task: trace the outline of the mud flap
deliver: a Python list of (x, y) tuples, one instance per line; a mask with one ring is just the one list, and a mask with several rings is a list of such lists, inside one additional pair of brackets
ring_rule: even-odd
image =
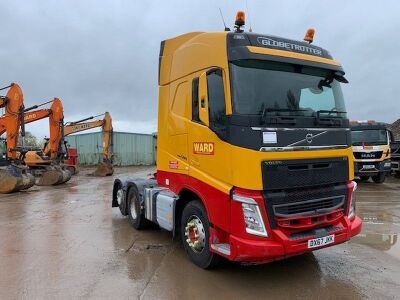
[(0, 169), (0, 193), (9, 193), (16, 192), (27, 189), (31, 188), (35, 183), (35, 178), (30, 174), (26, 174), (19, 168), (15, 166), (11, 165), (3, 169)]

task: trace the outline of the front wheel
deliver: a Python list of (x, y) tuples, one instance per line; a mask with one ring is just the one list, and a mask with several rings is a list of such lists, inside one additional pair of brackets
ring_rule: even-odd
[(203, 205), (197, 201), (192, 201), (187, 204), (183, 210), (181, 220), (181, 237), (184, 248), (191, 261), (198, 266), (204, 269), (212, 268), (218, 264), (220, 257), (210, 251), (209, 242), (209, 229), (210, 227), (206, 211)]
[(372, 176), (372, 180), (376, 183), (382, 183), (384, 182), (386, 178), (386, 174), (383, 172), (379, 173), (378, 175)]

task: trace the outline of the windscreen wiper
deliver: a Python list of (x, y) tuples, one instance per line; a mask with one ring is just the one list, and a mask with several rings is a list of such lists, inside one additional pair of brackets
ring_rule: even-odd
[(261, 116), (261, 120), (262, 122), (272, 124), (270, 123), (279, 124), (292, 124), (292, 125), (296, 124), (296, 119), (292, 116), (269, 116), (267, 119), (266, 114), (268, 112), (290, 112), (309, 111), (305, 109), (299, 109), (279, 108), (270, 108), (264, 107), (264, 103), (261, 108), (262, 113)]
[(316, 114), (318, 118), (321, 114), (326, 114), (330, 115), (333, 114), (333, 113), (338, 115), (339, 114), (344, 114), (348, 113), (344, 111), (330, 110), (319, 110), (315, 112), (317, 113)]
[(267, 112), (294, 112), (305, 111), (309, 111), (306, 109), (298, 109), (280, 108), (267, 108), (266, 106), (264, 109), (262, 105), (262, 118), (263, 120)]
[[(320, 110), (316, 111), (316, 124), (320, 125), (324, 125), (339, 126), (342, 124), (342, 118), (339, 117), (339, 114), (343, 114), (347, 113), (343, 111), (329, 110)], [(328, 116), (325, 116), (321, 117), (321, 114), (328, 114)], [(335, 116), (331, 116), (334, 112), (337, 115)]]

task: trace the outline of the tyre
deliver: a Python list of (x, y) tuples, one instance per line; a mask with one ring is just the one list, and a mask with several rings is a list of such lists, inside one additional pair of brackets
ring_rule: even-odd
[(395, 177), (400, 178), (400, 171), (395, 171)]
[(218, 264), (220, 257), (210, 251), (209, 238), (209, 230), (210, 226), (206, 211), (203, 205), (197, 201), (191, 201), (184, 207), (181, 218), (181, 238), (184, 249), (192, 262), (203, 269), (208, 269), (214, 267)]
[(127, 198), (128, 217), (131, 224), (134, 228), (139, 230), (142, 229), (146, 228), (149, 222), (145, 218), (141, 211), (140, 206), (139, 194), (137, 190), (137, 188), (133, 186), (129, 188)]
[(379, 173), (378, 175), (374, 176), (372, 176), (372, 180), (376, 183), (383, 183), (385, 180), (386, 176), (387, 175), (383, 172)]
[(363, 182), (367, 182), (369, 180), (370, 176), (369, 176), (363, 175), (365, 176), (359, 176), (361, 181)]
[(122, 215), (126, 216), (127, 215), (126, 210), (124, 199), (124, 193), (122, 188), (121, 185), (118, 185), (117, 191), (116, 194), (116, 199), (118, 206), (119, 209)]

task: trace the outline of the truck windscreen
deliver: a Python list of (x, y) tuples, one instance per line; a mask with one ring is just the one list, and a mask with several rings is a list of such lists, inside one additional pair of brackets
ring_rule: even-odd
[(387, 131), (385, 130), (374, 129), (370, 129), (368, 130), (352, 130), (351, 134), (352, 136), (352, 143), (354, 146), (367, 145), (385, 145), (388, 143), (387, 136)]
[(264, 114), (272, 115), (313, 117), (323, 112), (324, 116), (346, 118), (345, 107), (341, 88), (339, 83), (334, 77), (333, 71), (312, 67), (258, 60), (238, 60), (230, 63), (230, 70), (232, 93), (232, 105), (234, 114), (243, 115), (250, 115)]

